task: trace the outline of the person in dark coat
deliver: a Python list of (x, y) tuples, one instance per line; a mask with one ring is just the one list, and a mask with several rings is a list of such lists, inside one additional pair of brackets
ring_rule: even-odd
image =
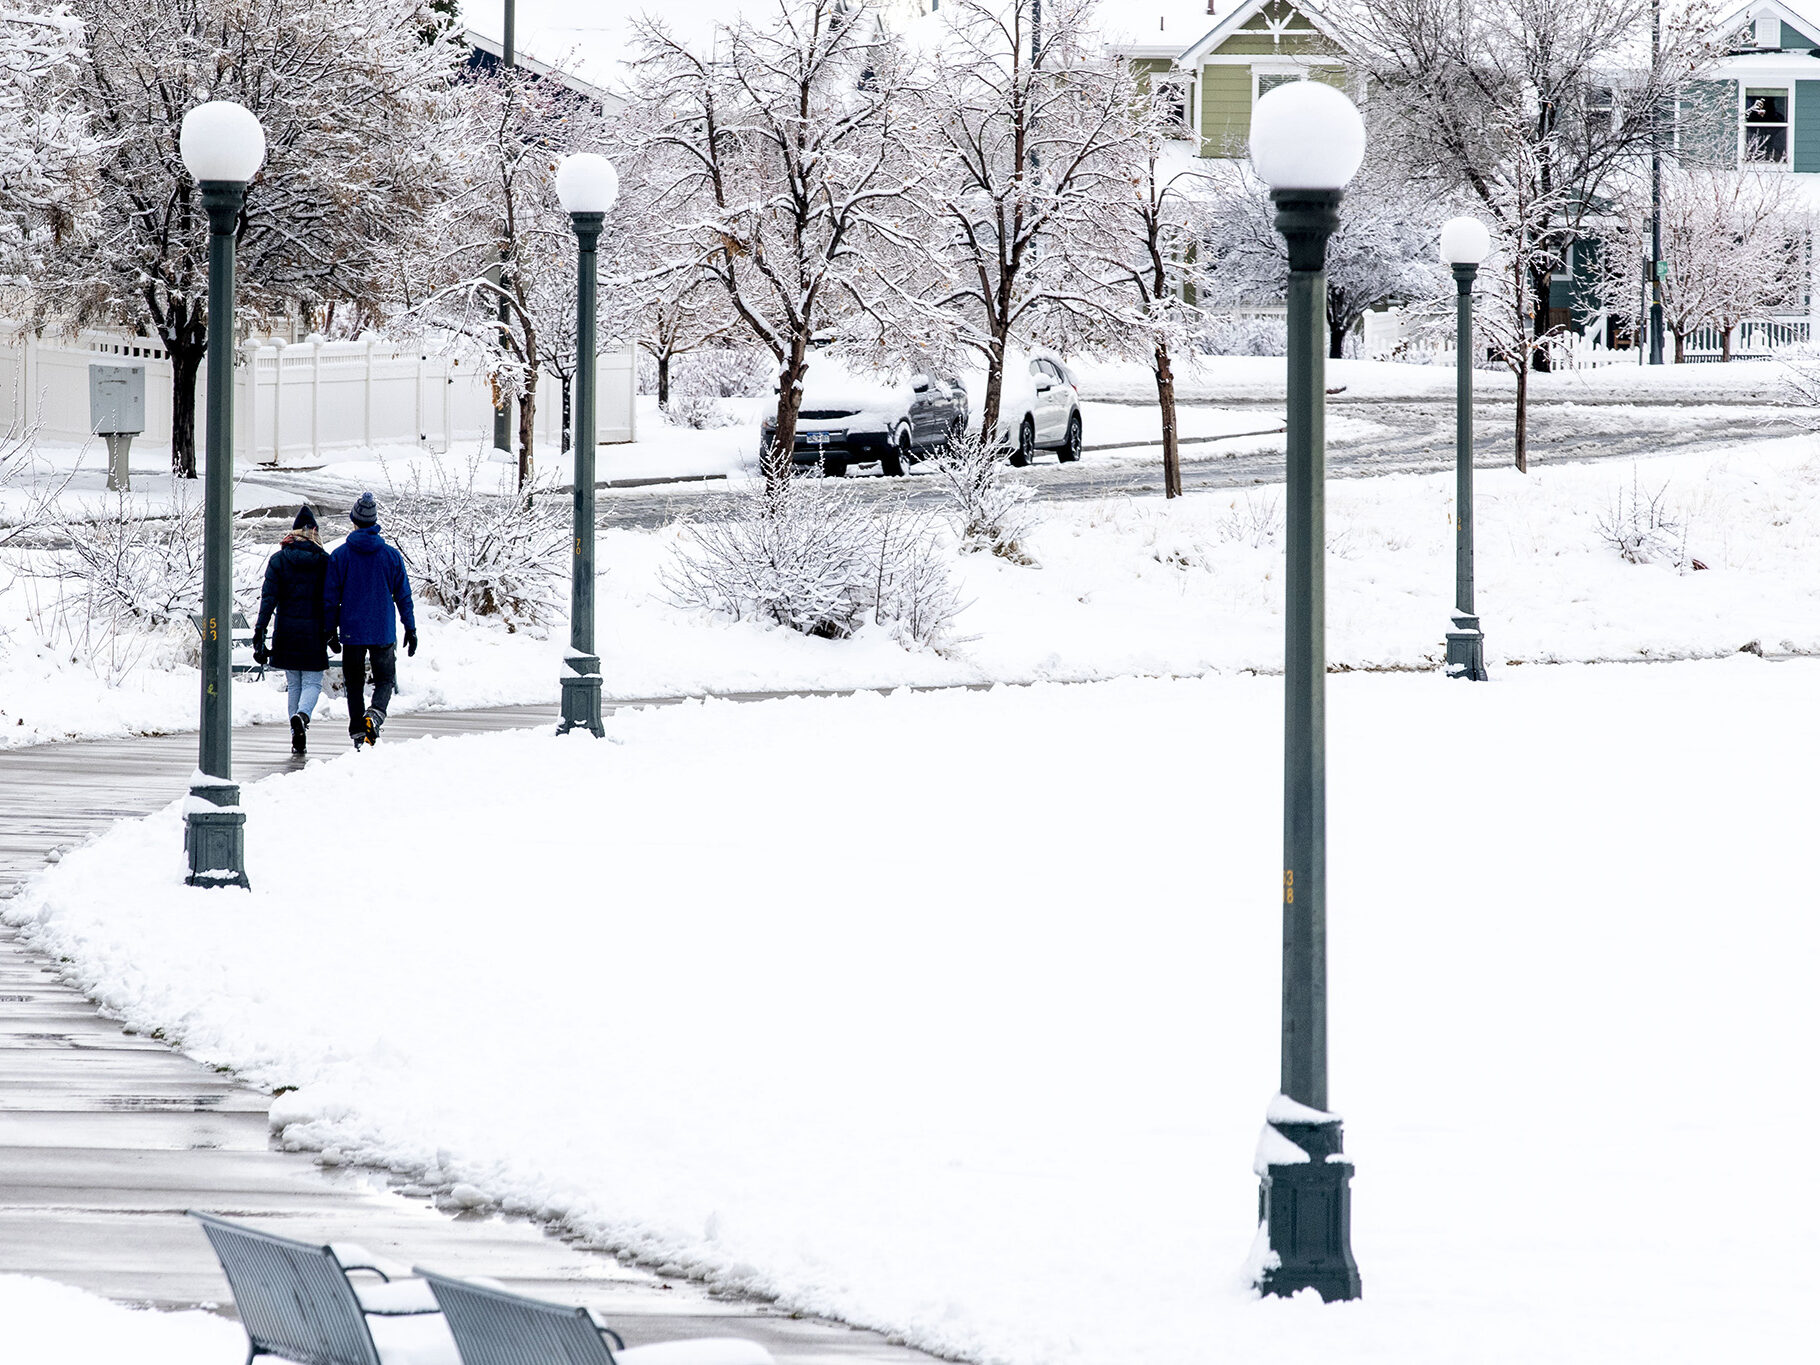
[[(324, 590), (324, 615), (330, 648), (342, 648), (351, 733), (356, 747), (375, 743), (396, 685), (396, 618), (403, 619), (406, 656), (414, 656), (417, 640), (412, 596), (404, 561), (398, 550), (382, 538), (374, 495), (364, 491), (349, 513), (355, 529), (330, 556)], [(375, 686), (370, 706), (365, 701), (366, 672), (370, 662)]]
[[(321, 544), (318, 523), (308, 504), (300, 508), (293, 526), (267, 564), (254, 638), (254, 659), (263, 668), (268, 662), (285, 671), (293, 753), (306, 753), (308, 721), (321, 694), (327, 654), (322, 598), (329, 559)], [(265, 636), (276, 611), (276, 625), (268, 651)]]

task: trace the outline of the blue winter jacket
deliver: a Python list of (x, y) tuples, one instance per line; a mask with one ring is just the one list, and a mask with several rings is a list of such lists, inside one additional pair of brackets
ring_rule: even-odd
[(404, 562), (397, 548), (384, 541), (377, 526), (356, 528), (330, 556), (324, 590), (325, 625), (328, 630), (339, 629), (343, 646), (383, 646), (397, 643), (394, 603), (407, 631), (415, 631), (413, 601)]

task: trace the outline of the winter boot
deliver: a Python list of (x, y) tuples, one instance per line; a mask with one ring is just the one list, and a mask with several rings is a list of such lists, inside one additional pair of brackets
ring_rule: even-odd
[(307, 715), (299, 713), (292, 716), (290, 720), (292, 735), (291, 749), (294, 755), (305, 755), (307, 748), (307, 730), (309, 719)]
[(371, 746), (375, 744), (384, 718), (377, 712), (369, 708), (365, 713), (364, 720), (364, 728), (362, 737), (366, 745)]

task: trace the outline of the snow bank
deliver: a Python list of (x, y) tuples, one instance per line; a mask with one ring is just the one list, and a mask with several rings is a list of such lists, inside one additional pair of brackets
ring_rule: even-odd
[[(1282, 487), (1262, 485), (1165, 501), (1153, 497), (1041, 503), (1042, 522), (1025, 543), (1037, 567), (1014, 565), (989, 555), (955, 556), (953, 569), (968, 607), (944, 649), (908, 652), (877, 627), (836, 642), (685, 611), (668, 601), (658, 577), (682, 536), (680, 529), (606, 531), (599, 539), (598, 637), (608, 695), (621, 698), (753, 691), (1021, 681), (1071, 681), (1280, 669), (1282, 653)], [(1718, 657), (1751, 645), (1769, 653), (1820, 652), (1820, 454), (1805, 436), (1699, 455), (1479, 472), (1477, 594), (1491, 667), (1547, 662)], [(1334, 480), (1327, 486), (1329, 662), (1352, 669), (1438, 668), (1454, 592), (1453, 475)], [(193, 727), (196, 703), (193, 643), (179, 630), (112, 687), (88, 660), (47, 646), (27, 618), (32, 585), (22, 578), (0, 592), (0, 744)], [(440, 618), (426, 609), (419, 656), (400, 662), (400, 710), (554, 701), (567, 630), (559, 619), (541, 637)], [(1631, 490), (1658, 491), (1706, 572), (1626, 563), (1601, 535), (1598, 525)], [(278, 679), (235, 687), (237, 720), (282, 723), (283, 694)]]
[[(1367, 1297), (1352, 1306), (1251, 1300), (1241, 1284), (1256, 1212), (1250, 1157), (1277, 1081), (1280, 683), (1250, 677), (674, 707), (616, 715), (608, 743), (524, 733), (426, 741), (334, 760), (245, 789), (251, 894), (185, 891), (176, 811), (121, 826), (42, 876), (8, 912), (111, 1010), (265, 1086), (300, 1085), (273, 1113), (288, 1143), (460, 1185), (672, 1270), (882, 1328), (939, 1351), (1010, 1365), (1232, 1361), (1680, 1365), (1793, 1358), (1820, 1328), (1811, 1282), (1815, 1185), (1740, 1166), (1740, 1153), (1801, 1152), (1820, 1115), (1811, 1087), (1789, 1086), (1820, 1023), (1810, 977), (1820, 938), (1790, 852), (1811, 842), (1820, 663), (1745, 659), (1667, 667), (1518, 669), (1480, 687), (1424, 676), (1347, 675), (1330, 680), (1332, 1095), (1356, 1163), (1355, 1240)], [(353, 808), (386, 812), (387, 832), (352, 896), (304, 878)]]
[(203, 1311), (168, 1313), (129, 1309), (51, 1280), (0, 1274), (0, 1330), (4, 1335), (6, 1358), (24, 1365), (55, 1362), (59, 1365), (207, 1365), (239, 1361), (244, 1356), (246, 1337), (237, 1324)]

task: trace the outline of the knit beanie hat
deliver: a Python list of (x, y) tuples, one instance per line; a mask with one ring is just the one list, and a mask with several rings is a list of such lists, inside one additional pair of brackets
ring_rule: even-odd
[(375, 498), (371, 491), (363, 492), (350, 511), (350, 518), (356, 527), (370, 527), (377, 523), (377, 506)]
[(300, 507), (293, 524), (292, 530), (317, 529), (319, 524), (309, 504), (305, 504)]

